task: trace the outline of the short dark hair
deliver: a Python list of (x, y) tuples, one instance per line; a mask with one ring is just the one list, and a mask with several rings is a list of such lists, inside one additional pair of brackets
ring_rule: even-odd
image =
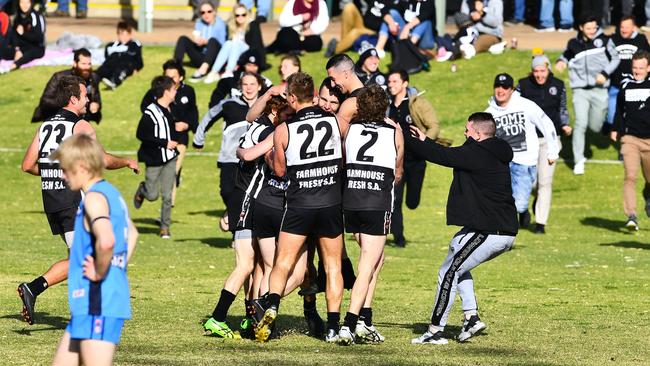
[(62, 108), (68, 105), (72, 96), (80, 99), (80, 84), (86, 85), (85, 84), (84, 80), (78, 76), (74, 75), (66, 75), (58, 79), (55, 88), (54, 88), (57, 92), (55, 98), (57, 107)]
[(79, 62), (81, 56), (90, 58), (92, 56), (89, 50), (85, 48), (81, 48), (76, 50), (75, 50), (73, 54), (73, 58), (74, 62)]
[(485, 112), (475, 112), (468, 117), (468, 121), (473, 123), (476, 129), (485, 134), (491, 137), (496, 134), (496, 123), (491, 113)]
[(119, 31), (123, 30), (124, 31), (128, 31), (126, 32), (131, 33), (133, 30), (135, 28), (132, 20), (128, 20), (125, 19), (121, 20), (117, 23), (117, 30)]
[(331, 77), (326, 77), (321, 84), (318, 90), (318, 91), (320, 95), (320, 91), (324, 88), (328, 88), (327, 89), (331, 96), (332, 95), (333, 95), (337, 98), (339, 102), (343, 102), (344, 96), (344, 95), (338, 87), (334, 86), (333, 87), (333, 82)]
[(353, 60), (346, 54), (337, 54), (329, 59), (326, 65), (326, 70), (336, 67), (337, 68), (343, 65), (347, 65), (349, 69), (353, 69), (355, 64)]
[(185, 70), (181, 62), (178, 61), (174, 59), (168, 59), (162, 66), (163, 72), (170, 69), (177, 70), (180, 76), (183, 77), (185, 76)]
[(314, 93), (314, 87), (313, 78), (309, 75), (302, 72), (298, 72), (291, 75), (287, 80), (287, 95), (293, 94), (297, 98), (299, 103), (305, 103), (313, 101)]
[(239, 79), (238, 84), (239, 89), (241, 89), (244, 77), (249, 76), (253, 76), (256, 80), (258, 84), (261, 88), (264, 85), (264, 81), (260, 75), (256, 73), (249, 72), (245, 72), (243, 73), (242, 73)]
[(388, 97), (385, 91), (379, 86), (375, 84), (364, 88), (362, 88), (356, 99), (357, 107), (357, 112), (354, 118), (353, 122), (360, 123), (373, 123), (382, 124), (389, 105)]
[(633, 61), (635, 60), (646, 59), (650, 64), (650, 52), (640, 49), (635, 52), (632, 59)]
[(579, 23), (580, 26), (584, 26), (586, 23), (595, 22), (599, 25), (600, 25), (599, 19), (596, 16), (589, 14), (582, 17)]
[(172, 79), (167, 76), (161, 75), (154, 78), (151, 83), (151, 88), (152, 92), (157, 99), (162, 97), (165, 91), (170, 89), (174, 87), (174, 83)]
[(622, 16), (619, 21), (619, 25), (620, 24), (625, 21), (630, 20), (636, 25), (636, 17), (634, 15), (630, 14), (628, 15)]
[(399, 74), (401, 80), (404, 81), (408, 82), (409, 80), (409, 75), (405, 70), (401, 69), (397, 69), (395, 70), (391, 70), (389, 74), (389, 76), (395, 74)]
[(298, 67), (300, 71), (301, 69), (301, 63), (300, 58), (296, 55), (290, 54), (292, 55), (286, 55), (281, 58), (281, 63), (286, 60), (290, 60), (294, 66)]

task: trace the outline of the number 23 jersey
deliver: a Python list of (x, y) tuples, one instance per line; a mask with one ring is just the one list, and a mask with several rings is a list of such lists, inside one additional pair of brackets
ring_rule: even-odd
[(394, 198), (393, 189), (395, 177), (395, 169), (397, 154), (395, 143), (395, 136), (396, 130), (391, 126), (383, 124), (365, 123), (351, 123), (345, 140), (346, 162), (346, 180), (344, 192), (344, 209), (360, 211), (392, 211)]
[(288, 142), (285, 152), (289, 185), (286, 195), (286, 207), (307, 208), (318, 208), (329, 207), (342, 204), (341, 176), (342, 144), (337, 118), (332, 114), (316, 107), (308, 107), (299, 111), (286, 123), (288, 131)]

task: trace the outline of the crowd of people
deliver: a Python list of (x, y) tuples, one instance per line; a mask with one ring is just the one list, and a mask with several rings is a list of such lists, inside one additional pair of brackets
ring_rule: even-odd
[[(640, 165), (645, 178), (645, 211), (650, 217), (650, 126), (648, 119), (650, 56), (647, 39), (637, 32), (634, 16), (622, 17), (616, 35), (604, 36), (593, 16), (579, 19), (579, 32), (556, 63), (537, 50), (530, 64), (531, 73), (517, 81), (508, 72), (495, 75), (490, 101), (483, 112), (471, 113), (465, 126), (465, 141), (456, 148), (441, 136), (434, 108), (412, 84), (408, 72), (394, 67), (385, 75), (380, 70), (382, 48), (366, 38), (360, 43), (358, 60), (339, 52), (323, 65), (328, 76), (319, 83), (302, 70), (300, 56), (284, 43), (297, 40), (296, 47), (319, 43), (317, 28), (327, 12), (325, 2), (295, 0), (271, 49), (252, 48), (255, 21), (246, 6), (236, 6), (228, 25), (217, 17), (212, 3), (202, 2), (193, 38), (183, 37), (144, 97), (135, 137), (140, 143), (137, 160), (145, 166), (144, 180), (135, 188), (134, 209), (161, 197), (160, 238), (171, 239), (172, 211), (180, 183), (183, 158), (191, 140), (193, 148), (203, 149), (210, 129), (222, 119), (219, 161), (221, 198), (226, 209), (220, 221), (221, 229), (231, 233), (237, 265), (225, 280), (211, 317), (202, 324), (206, 332), (224, 338), (248, 337), (264, 342), (278, 334), (275, 325), (282, 298), (299, 289), (310, 335), (344, 345), (364, 342), (381, 343), (385, 339), (373, 323), (373, 299), (389, 232), (397, 246), (406, 246), (401, 205), (414, 209), (419, 205), (427, 161), (454, 169), (447, 205), (447, 224), (463, 227), (450, 241), (448, 256), (440, 268), (434, 306), (427, 332), (412, 340), (413, 344), (447, 344), (444, 329), (457, 291), (461, 296), (464, 319), (457, 341), (464, 342), (487, 327), (479, 316), (471, 269), (511, 249), (518, 231), (531, 225), (530, 198), (537, 186), (534, 206), (535, 232), (544, 235), (550, 212), (554, 168), (561, 148), (559, 134), (572, 135), (575, 175), (584, 175), (586, 127), (600, 131), (610, 111), (612, 125), (607, 131), (612, 140), (620, 140), (625, 172), (624, 205), (628, 229), (638, 230), (635, 186)], [(126, 263), (133, 253), (136, 233), (120, 193), (102, 179), (102, 169), (139, 168), (137, 161), (104, 153), (88, 120), (101, 121), (100, 79), (112, 89), (143, 66), (140, 45), (132, 39), (128, 22), (118, 23), (118, 40), (106, 47), (107, 63), (93, 73), (88, 49), (75, 50), (73, 68), (55, 73), (48, 83), (31, 120), (40, 124), (24, 157), (22, 170), (41, 177), (44, 209), (53, 235), (60, 235), (70, 250), (70, 258), (56, 262), (41, 276), (18, 286), (25, 321), (33, 325), (36, 299), (48, 288), (69, 278), (69, 295), (72, 317), (54, 361), (64, 365), (73, 357), (86, 357), (84, 350), (112, 358), (124, 321), (130, 317), (128, 294), (123, 293)], [(218, 78), (208, 109), (200, 119), (194, 89), (185, 82), (184, 56), (196, 70), (189, 79)], [(425, 21), (412, 14), (400, 22), (396, 9), (389, 9), (388, 34), (397, 22), (411, 42), (424, 42)], [(226, 315), (243, 287), (246, 314), (237, 331), (226, 322)], [(262, 73), (268, 68), (265, 51), (287, 53), (279, 62), (280, 83), (274, 86)], [(566, 85), (552, 73), (553, 65), (558, 73), (568, 69), (575, 113), (574, 127), (570, 128)], [(361, 248), (355, 275), (342, 233), (351, 233)], [(324, 321), (316, 309), (317, 293), (325, 292), (327, 316)], [(341, 325), (341, 305), (344, 289), (350, 290), (350, 305)], [(468, 15), (488, 12), (491, 1), (474, 3)], [(81, 342), (81, 354), (71, 351), (73, 342)]]

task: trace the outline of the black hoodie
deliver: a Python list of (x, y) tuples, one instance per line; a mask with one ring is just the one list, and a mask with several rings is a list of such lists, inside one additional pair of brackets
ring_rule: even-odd
[(453, 168), (453, 180), (450, 188), (447, 205), (447, 224), (461, 226), (478, 231), (493, 232), (503, 232), (515, 235), (518, 230), (517, 214), (512, 193), (509, 164), (513, 157), (513, 153), (509, 144), (503, 140), (495, 137), (480, 141), (468, 138), (462, 146), (454, 147), (445, 147), (428, 138), (423, 142), (413, 137), (409, 134), (405, 134), (407, 149), (427, 160), (440, 165)]

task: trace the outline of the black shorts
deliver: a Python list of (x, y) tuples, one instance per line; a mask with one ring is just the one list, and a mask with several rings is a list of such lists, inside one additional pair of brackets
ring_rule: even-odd
[(344, 210), (345, 226), (345, 230), (349, 233), (360, 233), (370, 235), (387, 235), (389, 232), (391, 221), (391, 211), (360, 211)]
[(234, 233), (236, 230), (253, 229), (253, 209), (254, 201), (251, 196), (240, 190), (236, 189), (229, 197), (229, 201), (227, 203), (229, 230)]
[(262, 204), (256, 202), (253, 212), (253, 235), (258, 238), (264, 239), (273, 237), (277, 239), (280, 231), (284, 209), (280, 208), (275, 208)]
[(51, 213), (46, 213), (47, 218), (53, 235), (62, 235), (68, 232), (74, 231), (74, 226), (76, 214), (78, 208), (76, 207), (74, 208), (70, 208), (55, 212)]
[(328, 207), (308, 209), (304, 208), (286, 208), (284, 214), (281, 227), (281, 231), (293, 234), (308, 236), (312, 235), (318, 237), (328, 237), (333, 238), (343, 233), (343, 219), (340, 205)]

